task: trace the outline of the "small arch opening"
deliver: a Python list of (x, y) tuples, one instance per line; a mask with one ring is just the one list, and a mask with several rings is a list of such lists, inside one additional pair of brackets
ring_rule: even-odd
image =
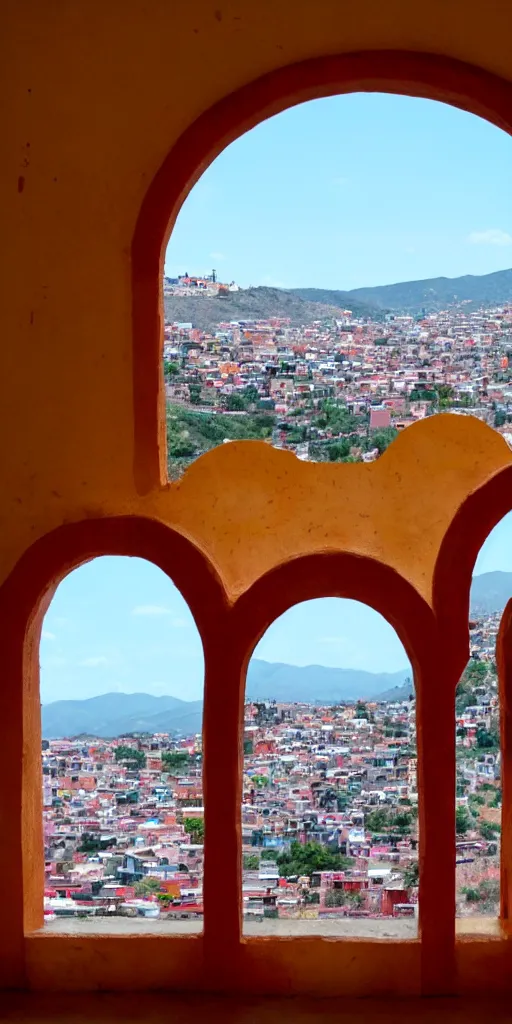
[(418, 935), (418, 802), (414, 682), (411, 667), (397, 634), (381, 615), (361, 602), (338, 598), (322, 598), (296, 604), (272, 623), (255, 649), (247, 671), (245, 706), (242, 823), (243, 875), (242, 902), (244, 935), (319, 935), (388, 938)]
[(202, 725), (204, 662), (201, 639), (187, 603), (167, 575), (155, 565), (141, 558), (106, 556), (93, 559), (67, 575), (58, 586), (44, 618), (40, 648), (42, 719), (43, 826), (45, 875), (44, 902), (45, 927), (52, 932), (118, 933), (137, 932), (148, 929), (171, 933), (202, 931), (203, 911), (204, 814), (202, 792)]
[(482, 546), (475, 565), (471, 589), (469, 630), (470, 658), (456, 690), (456, 903), (457, 929), (458, 933), (488, 931), (502, 916), (501, 880), (503, 868), (501, 862), (502, 788), (503, 750), (501, 744), (501, 713), (500, 688), (496, 659), (498, 637), (504, 609), (512, 595), (512, 514), (507, 514), (493, 529)]

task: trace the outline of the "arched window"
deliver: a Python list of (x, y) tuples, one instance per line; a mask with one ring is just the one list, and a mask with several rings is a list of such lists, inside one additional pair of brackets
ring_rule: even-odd
[(323, 597), (295, 605), (273, 622), (258, 645), (248, 667), (245, 703), (242, 823), (243, 873), (242, 903), (244, 935), (315, 935), (376, 938), (416, 937), (418, 914), (418, 799), (414, 684), (406, 653), (391, 626), (376, 611), (357, 601)]
[[(506, 199), (510, 141), (498, 128), (465, 112), (426, 99), (357, 93), (303, 103), (262, 122), (227, 147), (203, 174), (181, 208), (167, 248), (163, 289), (166, 420), (169, 476), (175, 481), (196, 458), (227, 441), (254, 439), (295, 454), (302, 460), (326, 463), (373, 462), (406, 427), (438, 413), (475, 414), (503, 432), (508, 414), (502, 388), (507, 376), (511, 315), (498, 307), (509, 299), (507, 274), (488, 283), (475, 277), (443, 281), (439, 275), (485, 274), (502, 268), (510, 237), (502, 228), (475, 229), (475, 217), (499, 217), (499, 200), (485, 206), (480, 182), (492, 180), (493, 195)], [(479, 151), (479, 165), (467, 169), (464, 189), (460, 189), (460, 152)], [(493, 286), (496, 303), (487, 298)]]
[(456, 740), (457, 762), (456, 815), (457, 933), (487, 931), (498, 918), (507, 919), (506, 874), (502, 853), (502, 781), (503, 749), (500, 739), (503, 734), (500, 719), (505, 712), (506, 671), (503, 666), (499, 680), (496, 658), (504, 666), (508, 653), (508, 640), (504, 611), (512, 595), (512, 563), (510, 556), (512, 529), (512, 514), (508, 514), (493, 529), (482, 546), (474, 569), (470, 605), (470, 658), (456, 692)]
[(126, 932), (154, 925), (171, 933), (201, 930), (204, 837), (202, 782), (203, 649), (189, 606), (169, 578), (156, 566), (140, 558), (100, 557), (74, 570), (60, 583), (45, 616), (41, 636), (43, 815), (45, 866), (45, 923), (51, 932), (83, 930)]

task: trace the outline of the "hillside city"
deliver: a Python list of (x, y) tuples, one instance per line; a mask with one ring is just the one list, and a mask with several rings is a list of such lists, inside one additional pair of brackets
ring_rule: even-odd
[[(291, 451), (300, 459), (333, 462), (373, 461), (403, 429), (421, 418), (444, 411), (477, 416), (512, 442), (512, 379), (509, 361), (512, 350), (512, 304), (475, 310), (473, 303), (460, 302), (440, 312), (354, 314), (347, 308), (300, 326), (285, 316), (219, 322), (207, 328), (166, 318), (164, 356), (170, 477), (177, 479), (194, 459), (223, 441), (256, 438)], [(394, 698), (327, 704), (247, 700), (245, 711), (242, 829), (244, 930), (258, 934), (318, 931), (323, 934), (416, 934), (418, 903), (418, 793), (414, 691), (406, 686)], [(176, 731), (101, 739), (90, 735), (42, 740), (45, 867), (45, 920), (51, 928), (101, 916), (112, 929), (125, 917), (158, 919), (162, 926), (186, 931), (202, 929), (204, 828), (201, 734)], [(500, 613), (484, 609), (471, 624), (471, 658), (457, 691), (455, 728), (457, 764), (456, 812), (457, 916), (498, 915), (501, 803), (498, 693), (494, 657)], [(202, 301), (238, 292), (236, 284), (221, 284), (213, 274), (164, 280), (164, 298), (190, 300), (199, 312)]]
[[(171, 479), (178, 477), (195, 458), (224, 441), (253, 438), (267, 441), (275, 447), (292, 451), (302, 460), (336, 462), (373, 461), (405, 427), (434, 413), (447, 412), (477, 416), (511, 440), (512, 378), (509, 362), (512, 346), (512, 302), (498, 307), (477, 309), (467, 300), (442, 311), (409, 313), (375, 311), (375, 316), (356, 316), (348, 309), (338, 309), (337, 314), (299, 326), (288, 317), (220, 322), (205, 330), (190, 322), (166, 321), (164, 331), (164, 367), (166, 387), (169, 468)], [(165, 278), (164, 297), (198, 310), (214, 295), (221, 311), (223, 294), (230, 295), (238, 286), (219, 283), (214, 273), (206, 277)], [(321, 304), (310, 303), (304, 308), (326, 310)]]
[[(322, 934), (416, 934), (418, 901), (418, 795), (414, 698), (393, 701), (363, 701), (325, 706), (308, 703), (246, 702), (245, 713), (242, 824), (244, 929), (255, 933), (317, 931)], [(120, 918), (158, 918), (158, 925), (180, 931), (202, 929), (204, 829), (201, 735), (160, 734), (100, 739), (86, 736), (42, 740), (45, 867), (45, 920), (50, 928), (86, 924), (87, 917), (102, 917), (107, 928), (124, 926)], [(457, 758), (457, 916), (497, 915), (499, 902), (499, 857), (501, 806), (498, 704), (494, 651), (500, 614), (493, 613), (471, 623), (471, 658), (457, 692), (456, 744)]]

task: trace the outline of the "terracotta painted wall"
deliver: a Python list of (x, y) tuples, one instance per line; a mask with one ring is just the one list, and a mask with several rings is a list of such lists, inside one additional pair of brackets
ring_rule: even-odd
[[(0, 381), (1, 474), (0, 523), (0, 645), (3, 655), (0, 749), (10, 772), (0, 775), (0, 874), (13, 881), (4, 897), (11, 927), (0, 934), (0, 984), (42, 987), (233, 987), (277, 991), (433, 993), (483, 987), (489, 968), (503, 988), (510, 984), (510, 954), (505, 929), (491, 940), (456, 944), (453, 917), (453, 694), (467, 651), (468, 590), (474, 558), (489, 529), (512, 506), (512, 455), (502, 439), (476, 421), (445, 416), (410, 428), (374, 466), (313, 466), (257, 443), (227, 445), (197, 462), (179, 484), (167, 488), (160, 476), (163, 452), (158, 450), (159, 278), (167, 225), (199, 171), (226, 142), (267, 114), (299, 99), (349, 88), (387, 88), (454, 101), (511, 128), (512, 92), (509, 46), (512, 14), (507, 5), (464, 2), (311, 2), (283, 0), (175, 5), (162, 0), (93, 4), (6, 0), (0, 13), (2, 114), (0, 211), (2, 258)], [(33, 934), (41, 920), (41, 877), (38, 670), (39, 620), (54, 583), (78, 561), (103, 551), (149, 556), (169, 572), (189, 602), (206, 646), (205, 736), (206, 858), (204, 937), (196, 939), (74, 939)], [(323, 594), (359, 597), (379, 608), (395, 626), (411, 657), (417, 684), (421, 843), (421, 942), (388, 944), (240, 940), (240, 723), (245, 669), (251, 650), (273, 617), (295, 601)], [(221, 904), (214, 878), (222, 859), (230, 880)]]
[[(172, 145), (191, 122), (215, 102), (266, 72), (307, 58), (366, 49), (422, 50), (463, 60), (507, 78), (510, 74), (508, 5), (436, 0), (427, 3), (365, 1), (363, 11), (357, 2), (264, 0), (257, 4), (200, 0), (192, 5), (140, 0), (94, 5), (85, 2), (40, 4), (37, 0), (6, 0), (1, 9), (2, 84), (1, 243), (3, 255), (2, 284), (9, 301), (1, 303), (0, 426), (9, 443), (2, 448), (2, 524), (9, 523), (0, 552), (0, 579), (34, 538), (70, 517), (108, 512), (146, 511), (133, 486), (133, 433), (131, 363), (130, 249), (136, 221), (146, 190)], [(163, 504), (154, 497), (151, 505), (160, 510)]]

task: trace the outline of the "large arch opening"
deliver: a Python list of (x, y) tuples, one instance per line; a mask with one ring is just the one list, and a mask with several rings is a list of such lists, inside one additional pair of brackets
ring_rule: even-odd
[(441, 57), (417, 53), (377, 51), (314, 59), (274, 71), (221, 101), (202, 115), (184, 134), (169, 153), (147, 194), (140, 212), (132, 245), (133, 317), (134, 325), (134, 396), (136, 424), (135, 471), (139, 489), (144, 491), (166, 477), (165, 461), (164, 380), (161, 365), (161, 320), (157, 304), (162, 301), (161, 277), (164, 260), (164, 249), (184, 200), (206, 167), (234, 140), (272, 115), (310, 99), (359, 91), (372, 93), (378, 91), (439, 100), (482, 117), (510, 133), (512, 127), (510, 119), (509, 83), (464, 63)]
[[(207, 169), (182, 206), (167, 249), (163, 289), (166, 422), (169, 475), (174, 480), (199, 456), (228, 441), (259, 440), (295, 454), (300, 460), (330, 463), (374, 462), (404, 428), (440, 412), (475, 416), (507, 436), (511, 436), (506, 395), (512, 314), (512, 275), (504, 268), (512, 235), (509, 231), (508, 172), (511, 142), (492, 124), (453, 107), (423, 99), (376, 93), (357, 93), (300, 104), (258, 125), (226, 148)], [(481, 155), (460, 189), (460, 153), (469, 149)]]

